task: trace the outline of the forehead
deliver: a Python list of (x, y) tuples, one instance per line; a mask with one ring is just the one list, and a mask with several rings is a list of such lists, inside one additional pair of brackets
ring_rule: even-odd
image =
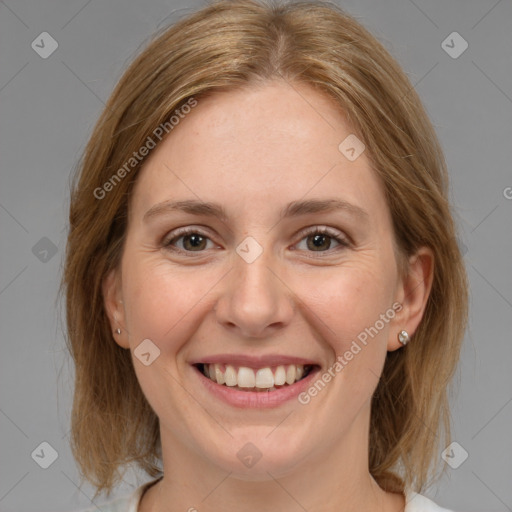
[(133, 210), (139, 216), (156, 203), (171, 199), (196, 199), (225, 203), (238, 212), (259, 208), (281, 210), (282, 205), (310, 195), (316, 197), (337, 197), (360, 205), (371, 201), (376, 208), (386, 208), (380, 184), (364, 152), (354, 161), (349, 160), (339, 149), (340, 144), (354, 133), (339, 107), (328, 97), (305, 84), (289, 84), (285, 82), (274, 82), (215, 94), (199, 100), (197, 105), (150, 154), (138, 176), (133, 198)]

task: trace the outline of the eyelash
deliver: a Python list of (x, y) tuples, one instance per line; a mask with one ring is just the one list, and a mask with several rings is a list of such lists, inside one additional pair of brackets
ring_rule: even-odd
[[(184, 254), (189, 257), (193, 257), (205, 251), (187, 251), (176, 247), (171, 244), (176, 241), (185, 236), (195, 234), (199, 235), (211, 241), (209, 237), (200, 230), (193, 228), (184, 228), (180, 230), (177, 230), (172, 238), (164, 240), (163, 247), (168, 250), (179, 253)], [(302, 233), (299, 242), (311, 235), (320, 234), (325, 235), (339, 243), (340, 245), (337, 249), (349, 247), (351, 245), (349, 241), (338, 234), (325, 227), (315, 227)], [(307, 251), (314, 253), (330, 253), (337, 248), (333, 249), (330, 249), (326, 251)]]

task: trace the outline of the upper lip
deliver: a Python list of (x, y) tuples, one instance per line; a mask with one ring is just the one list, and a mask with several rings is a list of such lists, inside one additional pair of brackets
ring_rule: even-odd
[(217, 354), (215, 355), (205, 356), (190, 362), (191, 365), (204, 364), (229, 364), (235, 366), (242, 366), (254, 368), (260, 368), (294, 364), (299, 365), (318, 365), (320, 364), (310, 359), (293, 356), (273, 354), (257, 356), (252, 356), (245, 354)]

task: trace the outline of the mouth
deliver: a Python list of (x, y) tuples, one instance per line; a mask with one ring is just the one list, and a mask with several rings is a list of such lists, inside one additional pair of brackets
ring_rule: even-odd
[(265, 392), (275, 392), (283, 388), (289, 388), (295, 385), (296, 383), (305, 379), (314, 372), (320, 369), (319, 365), (308, 364), (304, 365), (300, 364), (286, 364), (275, 366), (270, 366), (257, 368), (253, 368), (246, 366), (239, 366), (222, 363), (198, 363), (193, 365), (207, 378), (217, 385), (229, 388), (233, 390), (256, 393)]

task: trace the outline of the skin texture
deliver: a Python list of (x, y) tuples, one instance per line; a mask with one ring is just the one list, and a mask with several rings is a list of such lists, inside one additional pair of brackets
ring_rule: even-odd
[[(381, 185), (365, 153), (351, 163), (337, 147), (353, 131), (330, 100), (308, 86), (277, 81), (204, 98), (151, 154), (139, 176), (130, 203), (128, 228), (121, 265), (104, 280), (105, 303), (113, 331), (119, 327), (123, 332), (114, 338), (119, 345), (132, 351), (147, 337), (160, 349), (160, 356), (148, 367), (133, 356), (135, 370), (144, 394), (160, 420), (165, 478), (146, 492), (138, 509), (143, 512), (185, 510), (194, 507), (201, 512), (231, 510), (246, 512), (267, 510), (341, 512), (366, 510), (403, 511), (404, 496), (382, 492), (368, 471), (368, 439), (371, 397), (377, 385), (387, 352), (402, 348), (396, 336), (403, 328), (413, 335), (422, 317), (431, 284), (433, 256), (425, 247), (410, 259), (408, 276), (399, 276), (394, 250), (391, 217)], [(404, 306), (322, 391), (305, 406), (294, 399), (274, 409), (242, 410), (216, 400), (204, 389), (189, 362), (213, 354), (282, 354), (313, 359), (326, 371), (364, 329), (373, 325), (396, 301)], [(290, 201), (339, 198), (367, 211), (366, 220), (343, 211), (321, 212), (280, 220), (279, 213)], [(218, 202), (226, 209), (228, 220), (181, 212), (165, 213), (143, 222), (144, 213), (159, 202), (188, 199)], [(236, 253), (236, 247), (249, 235), (263, 247), (263, 253), (250, 265)], [(243, 466), (236, 454), (248, 441), (256, 445), (263, 456), (252, 468)], [(206, 238), (197, 251), (187, 238), (175, 238), (177, 227), (193, 227)], [(350, 244), (345, 247), (329, 237), (316, 249), (312, 241), (316, 228), (326, 227)], [(193, 256), (172, 251), (164, 246), (167, 242)]]

